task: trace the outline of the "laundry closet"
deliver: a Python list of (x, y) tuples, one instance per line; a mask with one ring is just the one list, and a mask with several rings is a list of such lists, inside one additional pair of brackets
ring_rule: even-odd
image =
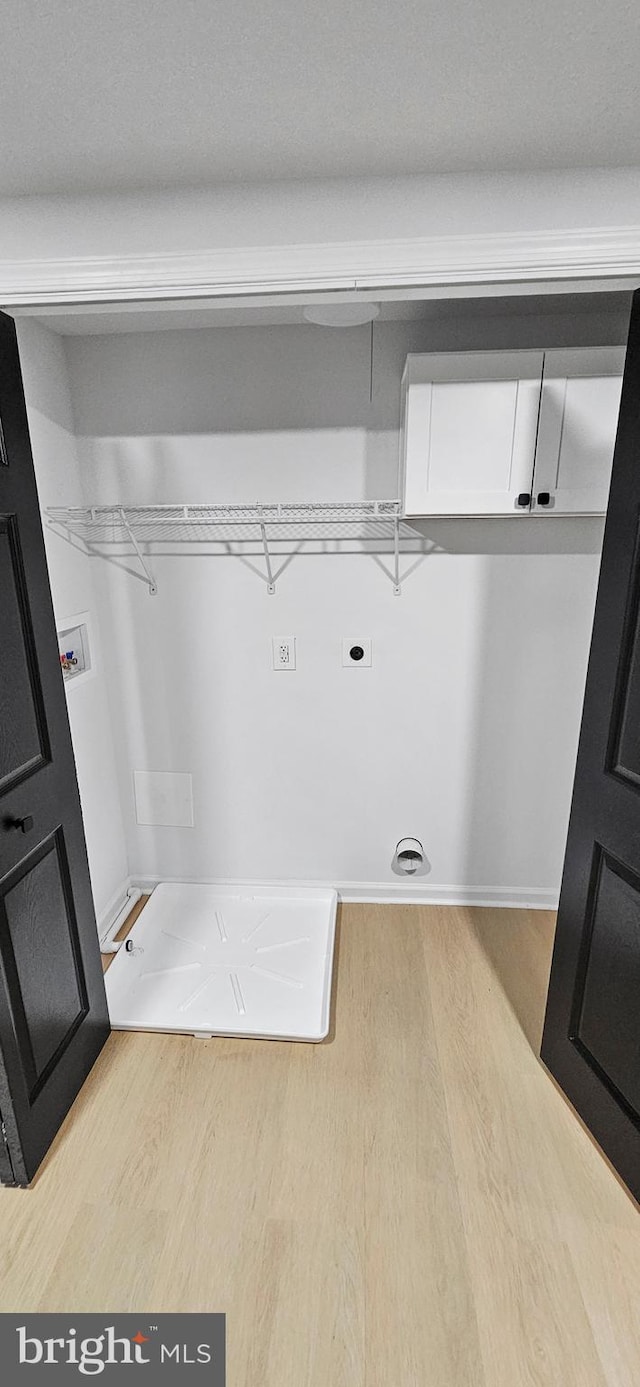
[[(98, 931), (105, 952), (138, 896), (152, 895), (106, 974), (112, 1024), (120, 1027), (322, 1040), (327, 1033), (337, 900), (554, 907), (558, 899), (617, 418), (630, 302), (627, 293), (593, 293), (441, 300), (386, 296), (374, 305), (339, 296), (263, 302), (16, 314), (18, 343)], [(245, 951), (237, 966), (202, 966), (212, 940), (228, 959), (230, 933)], [(222, 1013), (210, 1004), (215, 968), (223, 975)]]

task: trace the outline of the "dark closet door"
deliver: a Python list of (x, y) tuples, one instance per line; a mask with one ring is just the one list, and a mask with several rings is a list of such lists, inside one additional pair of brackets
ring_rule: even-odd
[(640, 290), (634, 296), (581, 732), (541, 1056), (630, 1190), (640, 1199)]
[(28, 1184), (107, 1038), (109, 1026), (79, 800), (49, 584), (14, 325), (0, 313), (0, 1116), (0, 1178), (5, 1183)]

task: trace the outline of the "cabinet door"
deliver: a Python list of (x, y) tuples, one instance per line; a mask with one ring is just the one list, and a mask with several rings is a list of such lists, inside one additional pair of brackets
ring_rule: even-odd
[(553, 349), (545, 353), (534, 484), (533, 508), (536, 514), (602, 513), (606, 512), (617, 425), (625, 352), (624, 348)]
[(543, 362), (543, 352), (485, 352), (408, 356), (403, 385), (403, 497), (407, 515), (492, 515), (529, 513)]

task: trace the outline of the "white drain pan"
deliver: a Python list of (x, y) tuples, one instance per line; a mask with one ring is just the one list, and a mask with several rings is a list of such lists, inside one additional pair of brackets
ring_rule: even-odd
[(328, 1034), (337, 901), (335, 890), (254, 885), (246, 890), (205, 885), (164, 883), (157, 886), (109, 968), (105, 978), (111, 1025), (116, 1029), (190, 1033), (199, 1036), (221, 1035), (321, 1042)]

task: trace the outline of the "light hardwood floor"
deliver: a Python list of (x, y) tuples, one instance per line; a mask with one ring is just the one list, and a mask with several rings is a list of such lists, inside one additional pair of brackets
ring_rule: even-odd
[(554, 918), (546, 913), (439, 908), (350, 906), (342, 909), (332, 1036), (322, 1046), (114, 1033), (30, 1191), (0, 1190), (1, 1310), (226, 1310), (230, 1387), (636, 1387), (640, 1382), (640, 1223), (638, 1212), (537, 1060)]

